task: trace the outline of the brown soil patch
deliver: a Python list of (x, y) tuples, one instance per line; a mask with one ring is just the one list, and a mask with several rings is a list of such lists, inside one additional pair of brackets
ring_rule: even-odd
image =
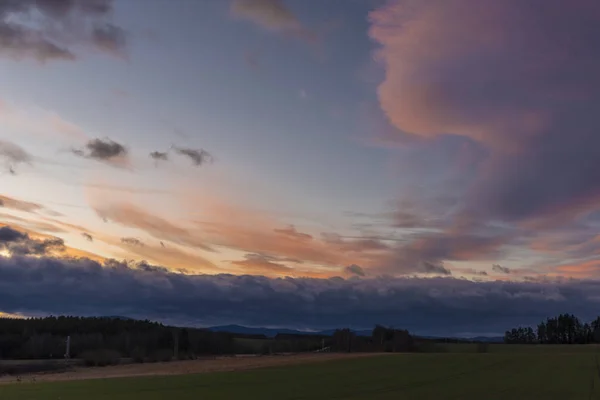
[(20, 382), (42, 382), (129, 377), (174, 375), (246, 370), (267, 367), (283, 366), (296, 364), (320, 362), (331, 360), (362, 357), (375, 355), (368, 353), (326, 353), (316, 354), (269, 356), (239, 357), (221, 357), (221, 358), (146, 364), (133, 364), (103, 367), (77, 367), (69, 371), (58, 373), (31, 374), (19, 377), (11, 376), (0, 376), (0, 384)]

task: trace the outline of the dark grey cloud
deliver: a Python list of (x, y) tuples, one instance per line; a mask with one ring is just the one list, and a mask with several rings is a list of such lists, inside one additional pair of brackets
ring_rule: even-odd
[(363, 268), (358, 265), (354, 264), (353, 264), (344, 268), (344, 270), (345, 272), (350, 274), (359, 276), (363, 277), (365, 276), (365, 272)]
[[(18, 165), (23, 164), (31, 164), (34, 158), (25, 150), (20, 146), (11, 142), (0, 139), (0, 161), (5, 165), (3, 165), (10, 173), (14, 174)], [(1, 24), (0, 27), (1, 30)]]
[[(127, 36), (124, 30), (111, 22), (113, 7), (113, 0), (5, 0), (0, 3), (0, 54), (15, 59), (31, 58), (43, 62), (55, 60), (76, 60), (79, 56), (74, 50), (84, 48), (117, 54), (123, 54), (127, 43)], [(28, 23), (35, 17), (35, 24)]]
[(141, 239), (130, 237), (125, 237), (120, 239), (123, 244), (126, 244), (132, 246), (137, 246), (142, 247), (146, 245), (140, 240)]
[(127, 159), (129, 152), (125, 146), (111, 139), (106, 138), (102, 139), (96, 138), (87, 142), (84, 149), (72, 149), (73, 154), (82, 157), (99, 161), (117, 166), (123, 166), (127, 164)]
[(94, 241), (94, 239), (92, 235), (88, 233), (84, 233), (86, 232), (82, 233), (82, 235), (87, 241), (92, 242)]
[(430, 274), (451, 275), (451, 271), (444, 267), (443, 265), (439, 264), (435, 264), (430, 262), (424, 261), (422, 261), (419, 265), (422, 267), (416, 271), (418, 272), (422, 272), (420, 271)]
[(6, 312), (29, 314), (118, 315), (167, 321), (174, 323), (204, 326), (231, 323), (259, 326), (311, 327), (316, 329), (346, 326), (368, 329), (377, 323), (404, 327), (421, 334), (478, 334), (501, 333), (512, 326), (534, 324), (550, 315), (571, 311), (587, 321), (595, 317), (600, 306), (600, 282), (571, 280), (527, 282), (479, 282), (450, 278), (427, 279), (382, 277), (345, 280), (341, 278), (320, 279), (298, 278), (271, 279), (259, 276), (209, 275), (188, 275), (175, 273), (143, 263), (134, 265), (111, 261), (104, 266), (89, 259), (61, 259), (45, 257), (0, 257), (0, 309)]
[(127, 35), (124, 29), (111, 23), (106, 23), (102, 25), (94, 27), (92, 34), (92, 41), (99, 49), (117, 54), (126, 46)]
[(169, 159), (168, 154), (168, 152), (167, 152), (154, 151), (149, 154), (150, 158), (151, 158), (156, 161), (166, 161)]
[(492, 267), (492, 271), (501, 273), (506, 274), (511, 274), (512, 272), (510, 268), (506, 267), (504, 267), (498, 264), (494, 264)]
[(65, 245), (63, 240), (59, 238), (42, 239), (33, 239), (26, 233), (21, 232), (14, 229), (9, 226), (2, 226), (0, 229), (0, 249), (6, 251), (11, 255), (15, 256), (32, 255), (44, 255), (56, 252), (63, 252), (65, 249)]
[(214, 160), (213, 156), (207, 151), (202, 149), (183, 148), (174, 146), (173, 149), (176, 153), (182, 156), (189, 158), (192, 162), (194, 166), (199, 166), (203, 165), (207, 163), (212, 163)]

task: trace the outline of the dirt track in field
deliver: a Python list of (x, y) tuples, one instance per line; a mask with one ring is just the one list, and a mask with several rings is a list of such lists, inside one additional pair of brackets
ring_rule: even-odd
[(296, 364), (320, 362), (331, 360), (373, 356), (369, 353), (324, 353), (315, 354), (245, 357), (225, 357), (221, 358), (146, 364), (133, 364), (103, 367), (77, 367), (69, 371), (23, 375), (19, 377), (13, 376), (0, 376), (0, 384), (17, 383), (19, 378), (21, 383), (32, 382), (43, 382), (130, 377), (175, 375), (246, 370), (267, 367), (283, 366)]

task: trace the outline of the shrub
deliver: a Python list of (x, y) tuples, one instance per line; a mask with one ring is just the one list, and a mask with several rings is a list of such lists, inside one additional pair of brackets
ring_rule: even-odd
[(107, 349), (99, 349), (97, 350), (91, 350), (85, 351), (79, 355), (79, 358), (83, 359), (85, 366), (102, 366), (115, 365), (119, 363), (121, 357), (120, 353), (115, 350)]
[(173, 356), (173, 351), (169, 349), (159, 349), (150, 354), (149, 359), (150, 362), (167, 362), (172, 360)]
[(146, 356), (146, 350), (140, 347), (135, 347), (131, 352), (131, 357), (135, 363), (141, 363), (145, 362)]

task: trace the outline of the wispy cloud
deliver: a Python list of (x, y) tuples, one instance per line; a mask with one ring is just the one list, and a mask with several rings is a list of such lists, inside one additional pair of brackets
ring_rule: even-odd
[(178, 154), (186, 157), (190, 159), (194, 166), (200, 166), (208, 163), (212, 163), (214, 161), (214, 157), (207, 151), (202, 149), (198, 149), (177, 147), (173, 147), (173, 150)]
[(34, 213), (43, 209), (43, 206), (37, 203), (30, 202), (13, 198), (8, 196), (0, 195), (0, 207), (3, 207), (25, 212)]
[(4, 163), (4, 167), (10, 172), (14, 174), (16, 171), (16, 167), (22, 164), (31, 164), (34, 158), (25, 150), (20, 146), (11, 142), (0, 139), (0, 158)]
[(264, 29), (279, 33), (288, 34), (307, 40), (312, 41), (316, 40), (316, 35), (309, 29), (303, 25), (295, 14), (286, 6), (282, 0), (233, 0), (231, 4), (231, 12), (233, 16), (250, 21)]
[(127, 227), (139, 229), (154, 237), (159, 240), (167, 241), (207, 251), (214, 251), (210, 245), (191, 230), (171, 222), (165, 219), (148, 212), (134, 205), (125, 203), (96, 206), (94, 207), (98, 215), (105, 220), (114, 222)]
[(0, 109), (0, 117), (2, 124), (21, 133), (35, 137), (35, 139), (44, 138), (49, 138), (82, 142), (87, 141), (89, 138), (85, 131), (82, 127), (60, 115), (54, 111), (35, 106), (10, 103), (5, 102)]
[[(68, 1), (44, 0), (21, 0), (17, 1), (5, 1), (0, 4), (0, 55), (19, 60), (29, 58), (42, 62), (61, 60), (66, 61), (76, 60), (82, 54), (75, 51), (81, 48), (122, 55), (127, 43), (125, 30), (111, 22), (112, 10), (112, 0), (95, 0), (91, 1), (79, 0)], [(33, 25), (24, 22), (35, 15), (37, 24)]]

